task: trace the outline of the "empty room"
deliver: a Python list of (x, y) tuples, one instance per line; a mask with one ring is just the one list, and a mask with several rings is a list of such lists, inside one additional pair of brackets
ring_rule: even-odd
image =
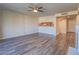
[(79, 55), (79, 3), (0, 3), (0, 55)]

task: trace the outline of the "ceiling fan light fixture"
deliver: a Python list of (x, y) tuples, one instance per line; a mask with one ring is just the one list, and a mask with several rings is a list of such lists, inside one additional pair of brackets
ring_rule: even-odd
[(30, 6), (28, 11), (31, 11), (35, 13), (40, 12), (44, 12), (43, 7), (42, 6), (32, 5), (34, 6)]
[(34, 9), (33, 12), (38, 12), (38, 10)]

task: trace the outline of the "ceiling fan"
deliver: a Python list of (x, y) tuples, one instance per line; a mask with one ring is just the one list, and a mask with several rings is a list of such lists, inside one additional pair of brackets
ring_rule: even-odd
[(44, 12), (44, 8), (41, 6), (34, 5), (27, 7), (30, 9), (27, 11), (31, 11), (36, 13), (39, 12)]

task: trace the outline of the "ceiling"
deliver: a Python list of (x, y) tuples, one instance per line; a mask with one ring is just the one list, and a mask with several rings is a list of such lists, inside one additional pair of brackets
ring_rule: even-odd
[(53, 15), (57, 13), (66, 12), (70, 11), (77, 10), (79, 3), (37, 3), (38, 6), (43, 6), (45, 10), (46, 11), (41, 13), (41, 12), (36, 13), (29, 11), (27, 11), (29, 6), (35, 3), (6, 3), (4, 4), (0, 4), (0, 8), (2, 8), (6, 10), (7, 9), (19, 12), (30, 16), (37, 16), (41, 17), (44, 16), (48, 16)]

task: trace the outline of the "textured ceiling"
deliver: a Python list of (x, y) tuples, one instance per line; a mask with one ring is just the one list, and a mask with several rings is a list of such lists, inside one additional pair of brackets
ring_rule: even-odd
[(48, 16), (53, 15), (57, 13), (66, 12), (70, 11), (77, 10), (79, 4), (77, 3), (37, 3), (38, 6), (43, 6), (45, 10), (46, 11), (41, 13), (41, 12), (36, 13), (29, 11), (27, 11), (29, 6), (33, 3), (7, 3), (5, 4), (0, 4), (0, 8), (7, 9), (19, 12), (25, 14), (29, 15), (30, 16), (37, 16), (41, 17), (42, 16)]

